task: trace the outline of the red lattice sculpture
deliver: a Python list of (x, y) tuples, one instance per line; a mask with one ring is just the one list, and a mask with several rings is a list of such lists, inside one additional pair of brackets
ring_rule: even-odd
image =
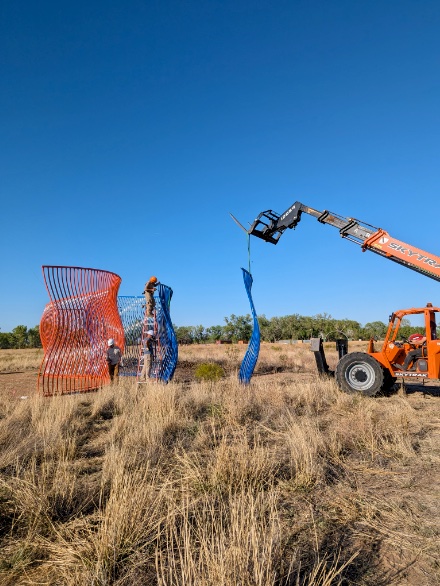
[(110, 380), (106, 358), (107, 339), (112, 337), (120, 348), (124, 350), (124, 333), (117, 306), (117, 294), (122, 278), (111, 272), (89, 268), (54, 266), (43, 266), (43, 276), (50, 299), (50, 303), (46, 305), (40, 323), (40, 333), (44, 354), (38, 377), (38, 390), (47, 396), (94, 390)]

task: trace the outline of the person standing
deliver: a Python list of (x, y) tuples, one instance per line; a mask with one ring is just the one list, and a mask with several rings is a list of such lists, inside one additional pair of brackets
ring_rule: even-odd
[(155, 355), (155, 339), (153, 330), (148, 330), (146, 334), (145, 343), (145, 349), (143, 359), (143, 367), (139, 378), (139, 382), (146, 382), (148, 378), (150, 378), (153, 362)]
[(147, 317), (152, 317), (155, 306), (154, 293), (156, 290), (156, 288), (159, 283), (156, 277), (152, 276), (146, 284), (143, 293), (145, 295), (146, 305), (146, 313)]
[(111, 337), (108, 341), (107, 360), (110, 378), (111, 381), (113, 382), (115, 378), (117, 379), (119, 375), (119, 368), (122, 360), (122, 356), (121, 349), (117, 346), (116, 346), (114, 341)]

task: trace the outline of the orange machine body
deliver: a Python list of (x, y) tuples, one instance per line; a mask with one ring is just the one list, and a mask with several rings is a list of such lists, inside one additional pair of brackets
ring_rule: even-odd
[[(425, 307), (397, 311), (390, 316), (390, 323), (384, 343), (380, 351), (375, 350), (372, 340), (368, 352), (341, 353), (334, 374), (341, 388), (348, 392), (361, 392), (372, 397), (377, 391), (391, 388), (397, 378), (418, 379), (440, 379), (440, 342), (437, 338), (436, 327), (436, 316), (440, 309), (429, 304)], [(296, 228), (303, 214), (312, 215), (319, 223), (330, 225), (339, 231), (340, 236), (360, 246), (363, 252), (368, 250), (422, 274), (436, 281), (440, 281), (440, 257), (393, 238), (387, 231), (350, 217), (345, 217), (326, 210), (320, 211), (297, 201), (281, 214), (271, 210), (266, 210), (260, 213), (246, 232), (276, 246), (285, 230)], [(398, 333), (403, 317), (424, 314), (426, 341), (421, 348), (422, 356), (410, 355), (413, 359), (412, 363), (404, 363), (408, 353), (417, 348), (409, 341), (398, 341)], [(330, 372), (320, 345), (314, 350), (319, 372), (327, 374)], [(241, 228), (240, 223), (233, 218)]]
[[(370, 343), (368, 353), (373, 357), (394, 377), (401, 377), (407, 379), (440, 379), (440, 341), (437, 337), (436, 315), (440, 313), (440, 308), (428, 304), (423, 308), (414, 308), (397, 311), (391, 315), (386, 337), (380, 351), (375, 351), (374, 344)], [(402, 365), (408, 352), (413, 350), (415, 346), (407, 341), (402, 342), (398, 341), (400, 327), (403, 319), (412, 315), (423, 315), (426, 335), (426, 342), (422, 347), (423, 354), (415, 363), (410, 371), (401, 371), (393, 365), (397, 364)]]
[(363, 242), (362, 249), (377, 252), (390, 259), (405, 265), (409, 268), (425, 274), (430, 277), (440, 281), (440, 257), (431, 254), (418, 248), (409, 245), (392, 237), (389, 233), (384, 230), (380, 229)]

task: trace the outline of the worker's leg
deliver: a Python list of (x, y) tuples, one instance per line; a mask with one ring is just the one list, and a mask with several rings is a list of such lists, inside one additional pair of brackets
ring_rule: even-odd
[(410, 366), (417, 357), (421, 357), (422, 355), (422, 350), (420, 349), (416, 349), (409, 352), (408, 353), (403, 364), (403, 370), (408, 370)]
[(151, 369), (151, 353), (146, 353), (144, 356), (144, 362), (142, 370), (139, 379), (139, 381), (146, 381), (149, 377)]
[(147, 315), (149, 317), (151, 317), (155, 308), (155, 301), (152, 293), (146, 291), (145, 294), (146, 305)]

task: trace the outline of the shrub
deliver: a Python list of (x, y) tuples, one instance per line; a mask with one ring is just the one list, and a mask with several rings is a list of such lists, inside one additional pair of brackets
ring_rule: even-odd
[(209, 381), (217, 381), (222, 378), (225, 374), (224, 370), (219, 364), (213, 363), (201, 363), (195, 371), (195, 375), (196, 379), (200, 380)]

